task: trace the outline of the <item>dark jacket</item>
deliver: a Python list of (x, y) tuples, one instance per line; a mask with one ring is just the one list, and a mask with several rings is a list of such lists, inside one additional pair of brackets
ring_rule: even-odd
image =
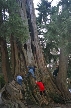
[(59, 71), (59, 67), (55, 69), (53, 73), (53, 76), (57, 76), (57, 75)]

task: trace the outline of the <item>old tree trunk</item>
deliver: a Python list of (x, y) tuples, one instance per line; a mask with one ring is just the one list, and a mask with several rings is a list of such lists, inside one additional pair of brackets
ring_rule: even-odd
[[(64, 75), (60, 73), (62, 72), (61, 67), (59, 67), (60, 71), (59, 73), (58, 80), (56, 78), (56, 82), (53, 78), (51, 74), (48, 70), (46, 66), (45, 60), (44, 56), (42, 52), (42, 49), (38, 40), (38, 37), (36, 23), (36, 19), (34, 11), (33, 0), (23, 0), (21, 1), (17, 0), (17, 2), (20, 8), (19, 13), (20, 11), (20, 15), (22, 19), (22, 20), (26, 22), (26, 25), (28, 25), (28, 34), (29, 38), (25, 44), (20, 46), (16, 41), (12, 35), (11, 40), (11, 74), (12, 76), (10, 77), (14, 78), (17, 74), (21, 74), (24, 78), (23, 85), (21, 88), (13, 79), (10, 83), (10, 81), (9, 77), (6, 76), (10, 75), (7, 73), (6, 67), (6, 63), (4, 64), (5, 68), (3, 68), (3, 72), (5, 76), (6, 73), (5, 79), (7, 83), (9, 80), (9, 83), (5, 85), (4, 89), (2, 91), (2, 98), (5, 103), (8, 103), (8, 105), (12, 105), (13, 108), (26, 108), (25, 103), (27, 102), (29, 104), (39, 104), (40, 106), (40, 103), (46, 104), (54, 101), (54, 100), (58, 102), (60, 101), (64, 102), (65, 100), (65, 98), (70, 99), (70, 95), (69, 93), (67, 89), (66, 91), (66, 86), (63, 81), (65, 81), (64, 76), (62, 76), (60, 75)], [(31, 75), (29, 78), (25, 78), (25, 76), (27, 73), (28, 72), (27, 67), (30, 63), (37, 66), (36, 73), (35, 71), (36, 79), (39, 80), (43, 79), (41, 80), (44, 82), (46, 90), (47, 96), (45, 97), (41, 97), (39, 93), (39, 91), (37, 87), (35, 89), (35, 82), (34, 77), (33, 79)], [(0, 44), (1, 46), (2, 58), (5, 62), (7, 61), (3, 59), (7, 59), (3, 56), (5, 56), (5, 51), (3, 51), (3, 42), (2, 40)], [(63, 64), (62, 63), (63, 70), (64, 68), (67, 65), (62, 62)], [(61, 60), (65, 59), (66, 58), (61, 58)], [(63, 92), (62, 90), (61, 92), (61, 89), (65, 91)], [(65, 92), (66, 95), (64, 95), (64, 92)], [(63, 53), (60, 54), (63, 55)], [(62, 56), (60, 57), (65, 57), (63, 56)], [(59, 77), (61, 76), (61, 78)], [(59, 84), (60, 82), (60, 86)], [(21, 91), (22, 89), (22, 93)], [(68, 93), (69, 95), (67, 95)]]

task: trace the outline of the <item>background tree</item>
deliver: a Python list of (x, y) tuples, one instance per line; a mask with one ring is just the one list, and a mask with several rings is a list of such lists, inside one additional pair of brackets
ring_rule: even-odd
[[(51, 7), (50, 18), (51, 19), (49, 23), (49, 20), (48, 23), (46, 25), (45, 30), (46, 30), (44, 34), (43, 32), (43, 37), (45, 33), (45, 39), (43, 40), (47, 40), (46, 43), (51, 42), (52, 42), (51, 45), (54, 45), (52, 44), (53, 42), (55, 46), (52, 46), (52, 50), (53, 49), (55, 48), (58, 52), (58, 47), (60, 50), (60, 54), (59, 63), (60, 61), (59, 65), (60, 63), (59, 68), (59, 73), (57, 79), (58, 80), (62, 79), (60, 84), (59, 87), (59, 89), (61, 84), (62, 86), (62, 83), (65, 82), (65, 84), (63, 84), (65, 86), (63, 89), (63, 86), (61, 87), (64, 91), (66, 87), (67, 89), (66, 79), (67, 77), (68, 59), (68, 54), (69, 56), (68, 48), (70, 44), (69, 40), (70, 38), (70, 34), (69, 29), (71, 24), (70, 23), (70, 6), (69, 8), (70, 4), (70, 1), (60, 1), (57, 7)], [(48, 45), (46, 48), (49, 47)], [(61, 11), (60, 9), (61, 6)], [(43, 28), (43, 25), (42, 26)], [(51, 48), (50, 49), (51, 51)]]
[[(38, 31), (40, 44), (41, 44), (43, 49), (44, 55), (46, 59), (46, 62), (50, 64), (51, 64), (51, 59), (53, 59), (55, 63), (53, 64), (56, 64), (58, 56), (58, 54), (56, 54), (60, 51), (59, 50), (56, 44), (55, 45), (55, 41), (49, 40), (46, 38), (44, 38), (44, 34), (48, 31), (48, 24), (50, 23), (51, 19), (51, 15), (56, 11), (55, 8), (55, 6), (52, 10), (51, 3), (53, 2), (49, 2), (47, 1), (41, 0), (41, 4), (40, 2), (38, 5), (37, 11), (38, 9), (37, 23)], [(55, 51), (54, 55), (49, 52), (53, 51), (53, 48), (55, 48), (54, 53)], [(44, 23), (43, 17), (45, 18), (45, 22)], [(42, 14), (42, 18), (41, 15), (40, 14)], [(46, 1), (46, 5), (45, 3)], [(45, 15), (46, 17), (44, 17)]]

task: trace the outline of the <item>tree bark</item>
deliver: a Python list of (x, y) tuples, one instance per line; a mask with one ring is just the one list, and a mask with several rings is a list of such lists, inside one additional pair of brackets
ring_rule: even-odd
[(8, 81), (11, 81), (11, 77), (10, 66), (8, 54), (6, 41), (2, 38), (0, 38), (1, 47), (1, 51), (2, 63), (2, 70), (6, 84)]
[(65, 49), (64, 48), (63, 46), (60, 50), (60, 54), (59, 63), (59, 70), (58, 75), (56, 80), (58, 89), (60, 90), (62, 94), (65, 99), (71, 99), (71, 95), (68, 90), (67, 86), (66, 77), (67, 79), (67, 75), (68, 61), (68, 54), (67, 54)]
[[(11, 62), (14, 62), (13, 68), (14, 72), (13, 74), (17, 75), (17, 73), (23, 73), (24, 80), (23, 85), (24, 86), (23, 89), (24, 93), (23, 98), (23, 100), (25, 96), (26, 97), (25, 99), (29, 105), (29, 102), (38, 103), (42, 103), (42, 97), (40, 95), (39, 91), (37, 87), (35, 89), (35, 81), (33, 77), (31, 75), (28, 79), (26, 78), (25, 77), (25, 73), (26, 75), (28, 71), (27, 69), (27, 65), (29, 65), (31, 63), (33, 65), (35, 64), (37, 67), (37, 69), (35, 73), (36, 74), (36, 78), (37, 80), (41, 80), (41, 78), (44, 83), (46, 89), (46, 93), (47, 95), (48, 96), (44, 97), (43, 101), (46, 100), (44, 103), (46, 104), (49, 100), (50, 103), (50, 99), (55, 100), (55, 97), (57, 100), (57, 98), (61, 100), (62, 101), (66, 99), (64, 98), (68, 95), (64, 95), (64, 91), (63, 91), (64, 89), (63, 88), (61, 92), (61, 88), (60, 90), (59, 87), (66, 86), (66, 82), (64, 85), (60, 85), (63, 84), (66, 80), (66, 63), (68, 62), (64, 61), (65, 62), (61, 61), (62, 60), (68, 60), (61, 55), (63, 54), (61, 54), (60, 65), (61, 63), (60, 67), (62, 67), (59, 71), (58, 80), (57, 80), (59, 84), (58, 83), (58, 87), (57, 85), (54, 81), (54, 80), (50, 72), (48, 71), (46, 62), (45, 61), (44, 55), (43, 54), (42, 49), (40, 45), (38, 40), (38, 36), (36, 24), (36, 20), (34, 11), (33, 0), (23, 0), (22, 2), (20, 1), (22, 4), (20, 5), (21, 9), (20, 7), (20, 14), (23, 21), (25, 18), (26, 24), (27, 26), (28, 24), (28, 32), (29, 30), (28, 34), (29, 38), (25, 44), (27, 48), (23, 47), (18, 49), (18, 44), (16, 44), (16, 40), (14, 38), (14, 42), (12, 43), (13, 47), (12, 45), (12, 51), (14, 51), (12, 55), (13, 57), (13, 61)], [(6, 88), (6, 89), (9, 94), (9, 88), (10, 87)], [(20, 104), (21, 102), (23, 103), (21, 99), (19, 99)], [(20, 55), (20, 60), (18, 55), (18, 54)], [(16, 105), (17, 102), (14, 104)], [(63, 74), (61, 73), (62, 71), (63, 73)], [(24, 68), (22, 68), (23, 66)], [(23, 71), (21, 70), (23, 69)], [(60, 77), (61, 75), (61, 79)], [(17, 101), (17, 99), (15, 100)], [(12, 101), (14, 101), (13, 99)], [(19, 106), (17, 107), (19, 108)], [(22, 106), (21, 108), (23, 108)], [(61, 64), (62, 63), (64, 64)], [(17, 86), (16, 87), (17, 89)]]
[(14, 37), (12, 35), (10, 40), (11, 46), (11, 69), (12, 77), (14, 77), (15, 73), (15, 53), (14, 49), (15, 51), (14, 46)]

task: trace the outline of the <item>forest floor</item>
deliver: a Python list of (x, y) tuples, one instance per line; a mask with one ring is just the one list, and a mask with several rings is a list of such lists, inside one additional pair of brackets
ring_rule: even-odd
[[(68, 103), (68, 104), (50, 104), (47, 108), (71, 108), (71, 103)], [(45, 107), (46, 108), (46, 107)]]
[[(41, 106), (41, 107), (37, 105), (29, 105), (24, 107), (29, 108), (71, 108), (71, 103), (67, 104), (50, 104), (47, 106)], [(9, 108), (7, 105), (1, 104), (0, 103), (0, 108)]]
[(38, 106), (35, 106), (31, 105), (27, 107), (30, 108), (71, 108), (71, 104), (70, 103), (68, 104), (50, 104), (47, 106), (40, 106), (42, 107)]
[[(71, 108), (71, 102), (69, 103), (63, 104), (55, 103), (51, 103), (46, 106), (47, 105), (40, 105), (42, 106), (36, 105), (28, 105), (24, 107), (27, 108)], [(8, 104), (4, 104), (1, 98), (1, 92), (0, 95), (0, 108), (11, 108), (6, 105)]]

